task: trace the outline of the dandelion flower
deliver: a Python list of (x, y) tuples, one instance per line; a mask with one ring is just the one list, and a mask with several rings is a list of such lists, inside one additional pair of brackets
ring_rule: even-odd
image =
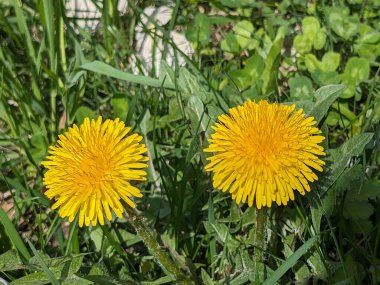
[(309, 183), (319, 179), (313, 170), (323, 171), (322, 167), (325, 163), (318, 156), (325, 155), (323, 147), (319, 145), (325, 138), (316, 126), (316, 122), (313, 117), (306, 117), (302, 109), (295, 111), (295, 105), (289, 106), (278, 104), (271, 104), (266, 101), (255, 102), (247, 101), (243, 105), (230, 109), (228, 114), (220, 115), (216, 124), (212, 128), (214, 132), (209, 140), (210, 145), (203, 151), (213, 153), (212, 157), (206, 158), (210, 162), (205, 166), (206, 171), (213, 171), (213, 187), (224, 192), (228, 190), (231, 194), (236, 203), (247, 203), (250, 207), (255, 203), (259, 209), (263, 206), (271, 207), (273, 201), (280, 205), (287, 205), (289, 199), (294, 200), (294, 189), (303, 195), (311, 189)]
[(43, 182), (47, 189), (45, 195), (50, 199), (55, 199), (52, 209), (60, 208), (58, 212), (61, 217), (68, 217), (71, 223), (79, 211), (79, 226), (88, 225), (104, 224), (104, 214), (108, 221), (112, 219), (111, 209), (120, 218), (124, 210), (121, 199), (134, 209), (135, 205), (131, 199), (133, 197), (143, 197), (139, 189), (129, 184), (131, 180), (145, 181), (147, 156), (144, 155), (146, 148), (144, 144), (139, 143), (143, 137), (137, 134), (126, 135), (131, 129), (118, 120), (105, 120), (102, 124), (102, 118), (98, 117), (97, 121), (86, 118), (81, 126), (74, 125), (65, 133), (60, 135), (56, 145), (50, 147), (49, 155), (42, 163), (47, 170), (44, 177)]

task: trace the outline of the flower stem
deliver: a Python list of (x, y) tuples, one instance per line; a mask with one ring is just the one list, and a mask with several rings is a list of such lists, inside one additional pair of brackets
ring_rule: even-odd
[(152, 234), (151, 231), (145, 223), (140, 215), (133, 209), (127, 205), (124, 206), (128, 214), (128, 219), (129, 223), (133, 226), (137, 233), (142, 239), (149, 251), (155, 258), (158, 264), (164, 271), (169, 273), (176, 279), (177, 283), (182, 284), (193, 284), (189, 278), (182, 272), (178, 265), (173, 262), (170, 258), (168, 254), (163, 250), (157, 241)]
[(267, 209), (268, 208), (264, 207), (260, 209), (256, 209), (256, 228), (254, 245), (255, 245), (254, 257), (255, 275), (255, 283), (258, 284), (260, 283), (259, 270), (263, 268), (259, 263), (263, 264), (264, 259), (265, 239), (265, 227), (266, 221)]

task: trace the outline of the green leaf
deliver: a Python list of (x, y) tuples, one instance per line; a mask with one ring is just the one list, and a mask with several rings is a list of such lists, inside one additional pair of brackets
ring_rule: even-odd
[(358, 33), (359, 29), (359, 18), (356, 16), (349, 16), (349, 9), (346, 7), (339, 7), (335, 6), (337, 7), (332, 7), (326, 8), (327, 12), (327, 19), (329, 24), (331, 28), (336, 34), (340, 36), (346, 40), (350, 40)]
[(186, 35), (189, 41), (194, 43), (198, 43), (202, 46), (209, 44), (211, 36), (210, 25), (210, 21), (208, 16), (202, 13), (197, 13), (194, 20), (194, 24), (189, 26)]
[[(334, 184), (321, 199), (321, 209), (323, 215), (330, 216), (333, 214), (333, 210), (337, 207), (337, 197), (345, 191), (351, 189), (352, 185), (356, 185), (356, 183), (360, 178), (362, 174), (362, 165), (356, 165), (352, 167), (343, 171), (336, 181), (333, 182)], [(327, 182), (325, 185), (332, 185), (331, 179), (328, 184)], [(316, 225), (316, 230), (317, 228), (319, 232), (320, 225)], [(323, 186), (321, 187), (326, 189)]]
[[(93, 282), (75, 275), (72, 275), (64, 280), (61, 284), (62, 285), (87, 285), (94, 284)], [(107, 283), (100, 283), (105, 285)], [(108, 277), (108, 281), (110, 278), (111, 277)]]
[[(374, 209), (372, 205), (366, 201), (346, 201), (344, 205), (343, 214), (343, 215), (346, 219), (353, 220), (368, 220), (373, 213)], [(351, 191), (356, 191), (353, 189), (351, 189)]]
[[(174, 70), (170, 67), (166, 61), (162, 60), (161, 60), (160, 64), (160, 68), (159, 81), (161, 82), (165, 82), (174, 86), (175, 86), (176, 78)], [(167, 92), (167, 95), (175, 95), (175, 92)]]
[(246, 6), (249, 7), (249, 6), (253, 6), (256, 2), (255, 0), (217, 0), (223, 5), (232, 8), (242, 8)]
[(211, 278), (203, 268), (201, 268), (201, 276), (203, 283), (203, 284), (208, 285), (214, 285), (214, 283)]
[(292, 100), (297, 101), (312, 99), (313, 97), (313, 88), (311, 80), (308, 77), (304, 76), (298, 76), (289, 80), (290, 93), (291, 97)]
[(241, 91), (247, 88), (251, 85), (256, 83), (260, 78), (264, 69), (264, 65), (265, 65), (264, 61), (260, 55), (256, 54), (247, 59), (246, 64), (244, 68), (240, 70), (234, 70), (229, 73), (230, 76), (234, 83)]
[(22, 263), (18, 254), (16, 250), (12, 249), (0, 255), (0, 272), (11, 271), (21, 269), (26, 267), (22, 264)]
[(297, 262), (310, 248), (316, 240), (316, 236), (313, 236), (298, 249), (287, 259), (286, 259), (280, 267), (272, 273), (270, 277), (263, 282), (262, 285), (274, 285), (288, 270), (294, 266)]
[(321, 49), (324, 45), (326, 40), (326, 35), (324, 30), (320, 28), (320, 24), (317, 18), (310, 16), (309, 17), (305, 17), (302, 22), (302, 29), (304, 36), (306, 36), (312, 43), (313, 47), (317, 50)]
[(304, 18), (302, 22), (302, 35), (297, 35), (294, 40), (293, 44), (299, 53), (304, 54), (310, 52), (313, 47), (317, 50), (322, 49), (325, 43), (326, 39), (326, 34), (324, 29), (321, 29), (320, 24), (317, 18), (310, 16)]
[(359, 30), (360, 37), (355, 41), (355, 43), (354, 47), (360, 57), (364, 57), (370, 61), (374, 61), (380, 54), (380, 43), (379, 45), (380, 37), (380, 32), (374, 29), (370, 26), (369, 25), (361, 24)]
[(180, 93), (181, 92), (183, 99), (188, 100), (191, 96), (196, 96), (200, 98), (202, 102), (205, 102), (207, 97), (207, 93), (201, 84), (198, 77), (193, 74), (188, 70), (185, 68), (180, 68), (178, 80), (178, 85)]
[(306, 54), (305, 57), (305, 63), (307, 70), (311, 73), (315, 71), (316, 69), (320, 69), (321, 64), (314, 54)]
[(237, 42), (242, 49), (247, 48), (251, 41), (252, 34), (254, 31), (254, 27), (252, 23), (246, 20), (244, 20), (239, 22), (234, 26), (233, 30), (235, 34)]
[(141, 84), (141, 85), (160, 88), (161, 87), (175, 90), (175, 86), (168, 82), (164, 82), (158, 79), (153, 78), (146, 76), (136, 75), (119, 70), (105, 63), (97, 61), (92, 61), (94, 62), (84, 64), (79, 68), (94, 72), (103, 75), (127, 81), (131, 83)]
[[(185, 111), (191, 122), (191, 127), (193, 134), (196, 134), (197, 129), (199, 131), (207, 132), (208, 127), (210, 120), (208, 116), (205, 112), (204, 109), (204, 105), (200, 98), (196, 96), (191, 96), (185, 109)], [(211, 129), (208, 130), (211, 131)]]
[(30, 255), (24, 243), (13, 224), (8, 217), (4, 210), (0, 206), (0, 222), (2, 223), (7, 234), (12, 243), (23, 257), (27, 260), (29, 260), (31, 256)]
[(351, 57), (347, 63), (345, 69), (344, 73), (342, 77), (342, 83), (343, 83), (350, 87), (340, 96), (343, 98), (350, 98), (354, 96), (355, 92), (355, 86), (356, 86), (365, 80), (369, 78), (370, 72), (370, 66), (368, 60), (364, 58)]
[(174, 97), (169, 100), (169, 113), (166, 115), (161, 116), (158, 120), (159, 120), (160, 124), (161, 127), (165, 127), (168, 124), (172, 122), (179, 121), (177, 120), (183, 119), (183, 116), (181, 112), (181, 108), (183, 108), (183, 107), (179, 105), (179, 103), (178, 98)]
[(335, 85), (340, 83), (341, 81), (341, 75), (336, 72), (324, 72), (319, 69), (317, 69), (311, 74), (314, 81), (317, 85), (321, 87), (327, 85)]
[(221, 43), (221, 49), (224, 51), (231, 53), (239, 53), (241, 50), (238, 40), (237, 36), (233, 33), (228, 33), (224, 38)]
[(368, 180), (364, 182), (362, 186), (355, 194), (350, 197), (352, 198), (350, 199), (364, 201), (362, 200), (374, 199), (378, 197), (380, 197), (380, 180)]
[(277, 32), (276, 37), (270, 48), (269, 52), (265, 60), (265, 68), (262, 74), (261, 78), (263, 81), (262, 92), (264, 95), (269, 93), (275, 89), (277, 75), (279, 63), (280, 62), (281, 50), (285, 36), (285, 27), (280, 27)]
[(325, 72), (331, 72), (336, 71), (336, 70), (339, 66), (341, 57), (339, 53), (331, 52), (332, 51), (325, 53), (322, 59), (322, 63), (321, 64), (320, 69)]
[(18, 279), (14, 280), (9, 284), (13, 285), (37, 285), (48, 284), (49, 282), (49, 280), (44, 272), (35, 272), (30, 274), (29, 274)]
[(79, 124), (83, 123), (85, 118), (87, 117), (91, 120), (92, 119), (96, 119), (97, 116), (93, 110), (86, 106), (81, 106), (77, 109), (76, 114), (76, 119), (78, 124)]
[(317, 122), (320, 122), (322, 119), (327, 113), (332, 103), (337, 99), (344, 89), (344, 85), (330, 85), (322, 87), (315, 92), (314, 96), (316, 100), (316, 101), (312, 108), (308, 111), (308, 115), (314, 117)]
[(330, 158), (333, 163), (330, 168), (331, 177), (329, 177), (333, 184), (336, 180), (342, 173), (346, 167), (351, 157), (357, 156), (361, 154), (366, 146), (370, 141), (374, 135), (371, 133), (365, 133), (363, 134), (357, 135), (353, 137), (337, 149), (331, 150), (329, 152), (331, 158)]
[(314, 45), (315, 50), (319, 50), (323, 48), (325, 44), (326, 40), (326, 34), (324, 30), (319, 30), (316, 34), (313, 43), (313, 47)]
[(114, 112), (114, 117), (116, 118), (120, 118), (123, 122), (126, 119), (128, 111), (128, 103), (127, 99), (125, 95), (117, 95), (119, 96), (114, 96), (111, 100), (111, 104), (113, 108)]
[(302, 21), (302, 30), (306, 37), (313, 39), (320, 29), (320, 25), (319, 21), (315, 17), (309, 16), (307, 17), (305, 17)]
[(48, 279), (51, 283), (53, 285), (57, 285), (61, 284), (59, 282), (53, 273), (48, 267), (43, 258), (38, 252), (31, 242), (28, 239), (28, 244), (31, 249), (32, 250), (35, 257), (38, 261), (40, 266), (41, 266)]
[(294, 38), (293, 43), (294, 48), (300, 53), (303, 54), (310, 52), (312, 48), (313, 42), (311, 39), (303, 35), (298, 35)]
[(305, 64), (309, 72), (312, 73), (317, 69), (321, 70), (323, 72), (332, 72), (336, 70), (339, 66), (340, 62), (340, 54), (333, 52), (326, 52), (322, 58), (322, 61), (320, 61), (316, 58), (314, 54), (309, 54), (305, 55)]

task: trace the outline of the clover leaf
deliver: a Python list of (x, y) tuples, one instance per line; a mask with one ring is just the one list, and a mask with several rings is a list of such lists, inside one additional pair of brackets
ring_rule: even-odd
[(313, 47), (316, 51), (322, 49), (325, 43), (326, 39), (326, 33), (324, 28), (321, 28), (320, 24), (317, 18), (311, 16), (303, 19), (302, 24), (302, 30), (303, 34), (296, 36), (293, 44), (296, 49), (302, 54), (309, 53)]

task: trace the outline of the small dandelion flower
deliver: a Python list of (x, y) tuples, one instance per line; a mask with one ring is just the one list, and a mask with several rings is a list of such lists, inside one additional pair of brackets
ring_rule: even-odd
[(124, 210), (121, 200), (125, 201), (131, 207), (136, 207), (130, 197), (142, 197), (141, 191), (130, 184), (131, 180), (145, 181), (146, 172), (142, 169), (147, 167), (146, 162), (149, 158), (143, 154), (147, 151), (145, 144), (139, 143), (143, 138), (138, 134), (126, 135), (131, 130), (118, 120), (105, 120), (102, 124), (102, 118), (98, 117), (97, 121), (86, 118), (81, 126), (74, 125), (65, 133), (60, 135), (56, 145), (50, 147), (49, 156), (41, 163), (47, 170), (44, 177), (43, 182), (47, 189), (45, 195), (50, 199), (55, 199), (52, 209), (60, 208), (58, 212), (61, 217), (68, 217), (71, 223), (79, 211), (79, 226), (88, 225), (104, 224), (104, 214), (108, 221), (112, 219), (111, 209), (120, 218)]
[(244, 105), (229, 109), (229, 114), (224, 114), (218, 117), (218, 122), (212, 127), (215, 132), (209, 140), (210, 146), (203, 151), (215, 154), (208, 158), (209, 162), (205, 169), (213, 172), (213, 187), (224, 192), (228, 190), (231, 194), (236, 203), (247, 203), (250, 207), (255, 203), (259, 209), (263, 206), (271, 207), (272, 203), (287, 205), (288, 201), (295, 198), (293, 190), (296, 190), (303, 195), (311, 189), (309, 183), (319, 179), (312, 169), (320, 171), (325, 163), (318, 156), (325, 155), (323, 147), (319, 145), (325, 138), (321, 135), (321, 131), (315, 126), (316, 122), (313, 117), (306, 117), (302, 109), (295, 111), (295, 105), (290, 106), (275, 104), (270, 104), (266, 101), (255, 102), (247, 101)]

